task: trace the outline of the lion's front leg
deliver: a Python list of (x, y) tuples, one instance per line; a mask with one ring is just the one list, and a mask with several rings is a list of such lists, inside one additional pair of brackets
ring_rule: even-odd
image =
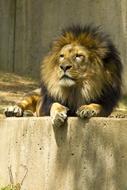
[(76, 113), (78, 117), (79, 116), (81, 118), (88, 118), (102, 116), (102, 111), (103, 109), (101, 105), (92, 103), (92, 104), (87, 105), (83, 105), (80, 107), (78, 109)]
[(50, 113), (52, 124), (52, 125), (56, 127), (60, 127), (60, 126), (64, 125), (65, 122), (67, 118), (67, 111), (70, 110), (66, 107), (58, 103), (53, 103), (51, 107)]

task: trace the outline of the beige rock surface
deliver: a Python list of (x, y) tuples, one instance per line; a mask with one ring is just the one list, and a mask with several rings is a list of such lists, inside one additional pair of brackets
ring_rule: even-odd
[(15, 184), (20, 183), (24, 176), (27, 168), (28, 172), (21, 187), (22, 190), (108, 190), (127, 190), (127, 119), (109, 118), (93, 118), (89, 120), (81, 120), (77, 118), (69, 118), (66, 125), (60, 128), (53, 128), (49, 117), (35, 118), (37, 117), (28, 118), (9, 118), (0, 120), (0, 185), (4, 186), (10, 183), (8, 168), (11, 166), (13, 176)]

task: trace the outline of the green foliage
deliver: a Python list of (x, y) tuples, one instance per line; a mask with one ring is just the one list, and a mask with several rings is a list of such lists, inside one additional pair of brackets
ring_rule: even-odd
[(15, 185), (15, 186), (11, 184), (12, 185), (9, 185), (0, 189), (1, 190), (20, 190), (21, 189), (20, 184)]

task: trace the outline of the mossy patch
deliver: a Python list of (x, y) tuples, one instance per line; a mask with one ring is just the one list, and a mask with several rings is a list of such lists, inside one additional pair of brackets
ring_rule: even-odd
[(1, 190), (20, 190), (21, 189), (21, 185), (20, 184), (16, 184), (15, 186), (11, 184), (12, 185), (9, 185), (0, 189)]

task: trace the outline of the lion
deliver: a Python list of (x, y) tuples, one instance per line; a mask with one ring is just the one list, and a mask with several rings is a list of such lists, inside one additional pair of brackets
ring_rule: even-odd
[(36, 113), (37, 116), (51, 116), (52, 124), (55, 126), (62, 126), (65, 122), (68, 116), (77, 116), (81, 118), (102, 117), (106, 117), (110, 115), (114, 108), (117, 104), (121, 96), (122, 76), (122, 65), (121, 61), (120, 56), (115, 46), (109, 36), (102, 31), (100, 27), (96, 26), (88, 25), (83, 27), (79, 26), (73, 26), (69, 27), (62, 31), (61, 35), (53, 42), (50, 52), (45, 56), (42, 62), (41, 67), (41, 89), (39, 93), (35, 92), (19, 103), (11, 110), (7, 109), (5, 112), (5, 116), (23, 116), (23, 112), (28, 109), (29, 109)]

